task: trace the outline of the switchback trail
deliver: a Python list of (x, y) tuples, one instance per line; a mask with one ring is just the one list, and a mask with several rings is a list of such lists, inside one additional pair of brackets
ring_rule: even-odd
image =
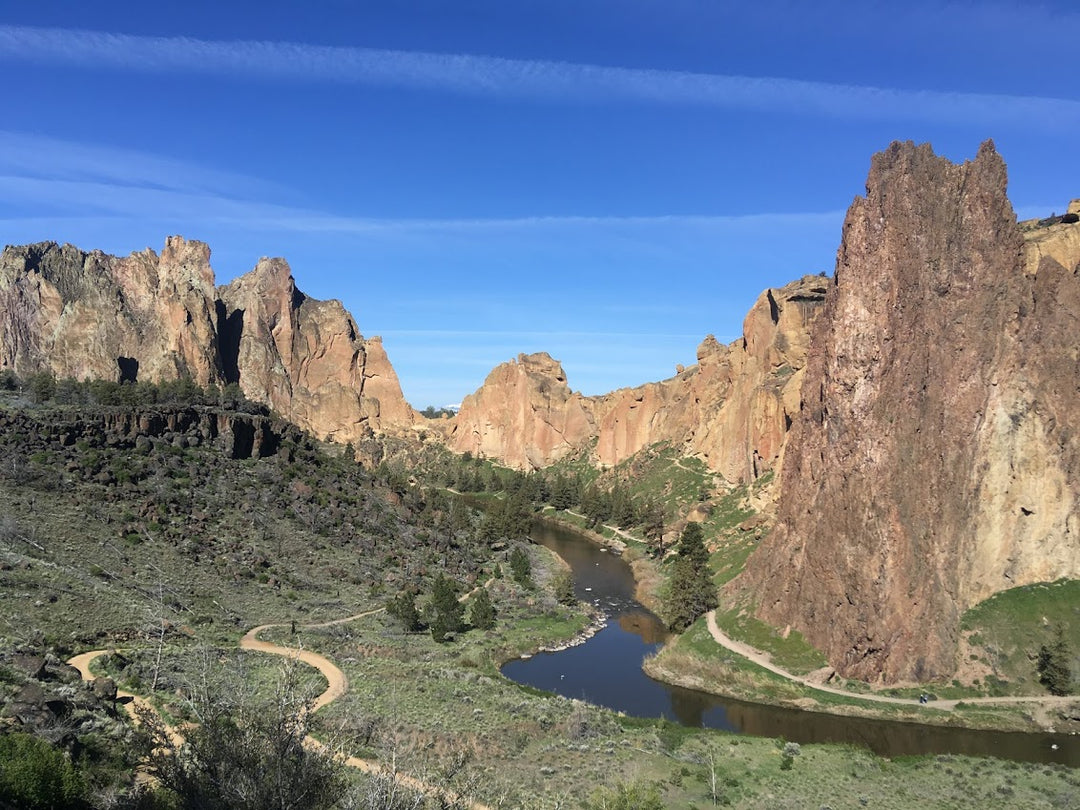
[[(259, 633), (273, 627), (284, 627), (289, 625), (277, 623), (260, 625), (250, 630), (240, 639), (239, 647), (245, 650), (277, 655), (302, 662), (317, 669), (327, 679), (327, 689), (314, 700), (311, 711), (315, 711), (339, 698), (347, 692), (349, 682), (343, 671), (327, 658), (312, 651), (276, 645), (259, 639)], [(406, 787), (430, 795), (441, 795), (452, 801), (464, 801), (471, 810), (492, 810), (486, 805), (466, 799), (446, 789), (435, 787), (416, 778), (385, 768), (377, 762), (356, 757), (346, 757), (342, 760), (346, 765), (371, 774), (389, 776)], [(74, 656), (67, 662), (77, 668), (85, 681), (93, 681), (95, 677), (90, 670), (91, 662), (110, 651), (94, 650)], [(351, 616), (326, 622), (304, 625), (299, 629), (319, 629), (350, 622), (383, 612), (386, 608), (379, 608)], [(131, 693), (118, 690), (117, 698), (124, 698), (129, 705), (157, 712), (147, 700)], [(311, 747), (329, 751), (323, 743), (310, 736), (304, 742)], [(173, 743), (180, 744), (183, 740), (176, 730), (165, 724)]]
[(944, 700), (936, 700), (924, 705), (917, 699), (896, 697), (877, 694), (850, 691), (816, 682), (806, 676), (800, 676), (774, 664), (769, 655), (746, 644), (733, 639), (725, 634), (716, 623), (716, 610), (706, 613), (707, 626), (711, 636), (721, 646), (786, 679), (812, 689), (845, 697), (873, 702), (915, 706), (925, 705), (929, 708), (951, 711), (960, 703), (967, 705), (985, 705), (1032, 704), (1042, 707), (1064, 706), (1078, 702), (1077, 696), (1028, 696), (978, 697)]

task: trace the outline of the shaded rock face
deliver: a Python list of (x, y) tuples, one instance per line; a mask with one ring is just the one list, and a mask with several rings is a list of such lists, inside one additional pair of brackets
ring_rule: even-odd
[(123, 258), (50, 243), (6, 248), (0, 256), (0, 368), (12, 368), (22, 376), (47, 369), (60, 378), (158, 381), (189, 377), (200, 385), (238, 383), (247, 397), (270, 406), (287, 418), (321, 438), (354, 442), (389, 427), (410, 424), (414, 418), (379, 339), (365, 340), (339, 301), (315, 301), (297, 290), (287, 264), (282, 259), (263, 259), (252, 272), (221, 288), (215, 288), (209, 248), (202, 243), (170, 236), (160, 256), (149, 250)]
[(783, 466), (777, 527), (760, 545), (731, 589), (752, 594), (760, 617), (774, 625), (799, 628), (844, 676), (889, 682), (946, 678), (955, 672), (960, 613), (999, 590), (1080, 573), (1076, 494), (1080, 455), (1080, 412), (1075, 399), (1080, 378), (1076, 342), (1080, 304), (1075, 225), (1059, 225), (1025, 243), (1005, 193), (1006, 166), (988, 142), (973, 161), (958, 166), (934, 155), (927, 145), (895, 144), (873, 159), (865, 198), (857, 198), (847, 213), (834, 281), (813, 335), (802, 387), (802, 408), (793, 425)]
[(263, 458), (276, 455), (286, 443), (301, 444), (304, 435), (292, 424), (262, 413), (247, 413), (203, 406), (118, 406), (83, 409), (62, 415), (52, 414), (41, 420), (32, 412), (13, 410), (0, 414), (0, 432), (34, 436), (41, 444), (26, 443), (27, 452), (58, 445), (67, 447), (84, 440), (90, 444), (149, 452), (155, 444), (166, 444), (176, 447), (208, 446), (216, 448), (232, 459)]
[(262, 259), (251, 272), (220, 288), (219, 320), (229, 351), (222, 370), (235, 368), (236, 379), (247, 398), (264, 403), (318, 436), (341, 442), (358, 440), (371, 429), (412, 423), (414, 414), (404, 399), (399, 382), (379, 339), (365, 341), (351, 316), (337, 300), (321, 301), (309, 298), (296, 288), (289, 266), (283, 259)]
[(477, 392), (466, 398), (451, 427), (449, 445), (457, 452), (469, 451), (520, 469), (536, 469), (585, 450), (595, 441), (594, 462), (611, 467), (654, 443), (668, 441), (701, 458), (731, 481), (747, 482), (773, 468), (780, 458), (787, 430), (797, 407), (811, 324), (823, 304), (828, 279), (812, 276), (762, 294), (744, 321), (744, 337), (725, 347), (709, 335), (698, 348), (698, 363), (667, 380), (590, 398), (571, 392), (561, 365), (546, 354), (524, 355), (495, 369)]

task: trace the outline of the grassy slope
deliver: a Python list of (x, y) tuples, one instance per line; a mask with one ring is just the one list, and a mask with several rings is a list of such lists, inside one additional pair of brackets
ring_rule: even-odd
[(962, 634), (970, 648), (968, 654), (974, 664), (985, 671), (978, 685), (991, 694), (1042, 694), (1046, 691), (1038, 681), (1035, 662), (1040, 646), (1052, 643), (1059, 627), (1073, 653), (1074, 692), (1080, 690), (1080, 580), (1060, 580), (1052, 583), (1039, 583), (1002, 591), (967, 611), (961, 619)]
[[(404, 582), (435, 570), (448, 557), (484, 577), (491, 563), (445, 541), (437, 519), (402, 504), (413, 496), (394, 496), (351, 465), (311, 458), (223, 463), (208, 450), (159, 448), (145, 459), (125, 458), (135, 469), (130, 490), (96, 483), (90, 466), (64, 450), (25, 452), (29, 437), (13, 437), (6, 447), (27, 457), (22, 479), (0, 479), (0, 507), (13, 522), (0, 541), (3, 634), (9, 642), (25, 640), (28, 629), (39, 629), (54, 642), (96, 644), (100, 629), (136, 644), (163, 614), (201, 641), (227, 649), (245, 627), (264, 620), (305, 621), (343, 616), (384, 600), (383, 581)], [(337, 660), (351, 679), (351, 693), (326, 712), (326, 731), (361, 737), (370, 720), (379, 733), (352, 750), (397, 755), (399, 766), (416, 771), (443, 769), (466, 753), (473, 759), (463, 770), (474, 793), (497, 807), (577, 807), (596, 786), (637, 778), (659, 784), (668, 807), (710, 804), (709, 776), (715, 766), (719, 794), (731, 805), (747, 807), (970, 806), (971, 796), (1009, 796), (1016, 806), (1043, 807), (1077, 794), (1077, 779), (1057, 769), (950, 758), (888, 764), (860, 750), (805, 745), (790, 771), (780, 770), (780, 751), (774, 742), (629, 719), (564, 698), (538, 695), (496, 675), (496, 661), (579, 629), (582, 615), (557, 607), (549, 594), (502, 582), (493, 589), (500, 624), (493, 634), (467, 633), (454, 643), (439, 645), (423, 634), (404, 636), (385, 615), (319, 631), (300, 631), (298, 641)], [(166, 659), (166, 688), (182, 690), (196, 646), (173, 633)], [(717, 560), (736, 560), (742, 548), (715, 538)], [(735, 499), (714, 518), (735, 533)], [(553, 564), (534, 548), (534, 567), (542, 584)], [(58, 465), (65, 470), (60, 486), (44, 486)], [(133, 673), (145, 684), (146, 647)]]

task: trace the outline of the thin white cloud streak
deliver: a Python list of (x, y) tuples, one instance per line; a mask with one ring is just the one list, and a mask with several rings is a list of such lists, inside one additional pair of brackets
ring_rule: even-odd
[[(552, 216), (494, 219), (388, 219), (344, 217), (312, 210), (208, 194), (117, 184), (7, 175), (0, 175), (0, 201), (25, 209), (30, 205), (43, 206), (65, 212), (78, 211), (93, 219), (104, 215), (145, 221), (182, 220), (186, 223), (209, 223), (260, 231), (283, 231), (313, 233), (413, 235), (418, 234), (515, 232), (554, 229), (636, 228), (681, 226), (699, 229), (739, 229), (759, 226), (834, 225), (843, 217), (842, 212), (802, 213), (764, 213), (744, 215), (677, 215), (612, 217)], [(32, 219), (45, 220), (40, 214)]]
[(1080, 124), (1080, 101), (1048, 97), (899, 89), (765, 77), (709, 74), (481, 56), (258, 41), (211, 41), (180, 37), (149, 37), (71, 29), (0, 26), (0, 57), (12, 61), (98, 70), (111, 69), (141, 73), (198, 74), (272, 81), (325, 82), (444, 91), (475, 96), (567, 101), (622, 101), (731, 108), (868, 120), (899, 120), (1073, 130)]
[(164, 158), (136, 150), (108, 147), (20, 132), (0, 130), (0, 175), (17, 175), (29, 178), (122, 184), (126, 186), (142, 186), (179, 191), (239, 195), (280, 194), (283, 190), (277, 185), (255, 178), (231, 172), (208, 169), (192, 163)]

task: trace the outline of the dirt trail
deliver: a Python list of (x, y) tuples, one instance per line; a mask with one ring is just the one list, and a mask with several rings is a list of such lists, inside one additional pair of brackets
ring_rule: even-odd
[(772, 663), (769, 655), (727, 636), (716, 624), (715, 610), (706, 614), (707, 627), (714, 640), (727, 649), (784, 678), (812, 689), (851, 698), (873, 702), (916, 706), (925, 705), (930, 708), (950, 711), (955, 709), (958, 703), (983, 705), (1032, 704), (1042, 707), (1065, 706), (1079, 702), (1076, 696), (1030, 696), (976, 697), (946, 700), (936, 700), (924, 705), (918, 699), (902, 698), (870, 693), (855, 692), (815, 682), (806, 676), (797, 675)]
[[(319, 670), (329, 683), (327, 689), (314, 700), (312, 711), (315, 711), (344, 695), (348, 688), (348, 681), (342, 670), (322, 655), (299, 648), (285, 647), (257, 639), (260, 633), (272, 627), (283, 627), (288, 625), (278, 623), (260, 625), (248, 631), (240, 640), (239, 645), (241, 649), (277, 655), (300, 661)], [(300, 629), (319, 629), (346, 623), (382, 612), (384, 607), (340, 619), (317, 624), (305, 625)]]
[[(258, 635), (266, 629), (289, 625), (278, 623), (260, 625), (248, 631), (239, 641), (240, 649), (277, 655), (300, 661), (319, 670), (329, 683), (327, 689), (314, 700), (312, 712), (343, 696), (349, 687), (344, 672), (324, 656), (307, 650), (280, 646), (259, 639)], [(423, 793), (442, 795), (453, 801), (461, 801), (465, 798), (448, 791), (433, 787), (419, 779), (385, 768), (377, 762), (356, 757), (347, 757), (342, 760), (346, 765), (371, 774), (383, 774), (391, 777), (404, 786)], [(74, 656), (67, 662), (77, 668), (84, 680), (93, 681), (96, 677), (89, 671), (92, 661), (110, 651), (94, 650)], [(351, 616), (322, 623), (304, 625), (299, 629), (319, 629), (346, 623), (383, 612), (386, 608), (379, 608)], [(118, 690), (117, 695), (125, 700), (129, 713), (136, 717), (131, 708), (135, 706), (151, 711), (155, 711), (148, 701), (131, 693)], [(305, 739), (305, 745), (325, 751), (331, 751), (324, 744), (310, 736)], [(168, 733), (175, 744), (183, 744), (183, 739), (174, 728), (167, 726)], [(484, 804), (465, 800), (472, 810), (491, 810)]]

